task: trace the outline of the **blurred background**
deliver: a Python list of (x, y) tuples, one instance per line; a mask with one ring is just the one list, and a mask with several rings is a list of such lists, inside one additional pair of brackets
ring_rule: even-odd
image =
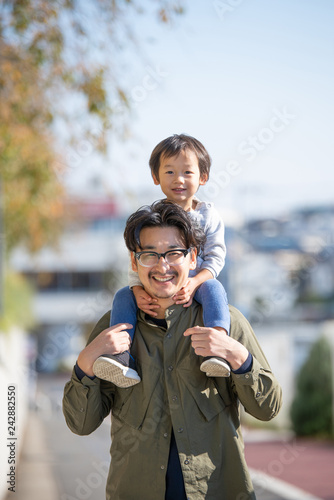
[[(213, 160), (209, 183), (198, 191), (198, 198), (214, 203), (226, 225), (227, 262), (219, 278), (227, 290), (229, 300), (249, 319), (284, 392), (284, 405), (279, 416), (267, 425), (243, 415), (247, 453), (259, 499), (290, 498), (334, 499), (334, 485), (328, 468), (333, 461), (334, 411), (334, 179), (332, 133), (334, 70), (334, 5), (330, 0), (266, 2), (262, 0), (191, 1), (147, 0), (83, 1), (3, 0), (0, 5), (0, 367), (2, 406), (7, 409), (8, 387), (15, 387), (15, 480), (17, 497), (70, 500), (84, 498), (104, 499), (110, 419), (92, 437), (74, 437), (66, 427), (61, 412), (62, 390), (95, 322), (110, 308), (115, 290), (127, 284), (127, 251), (122, 237), (126, 219), (137, 207), (163, 197), (158, 185), (154, 187), (147, 161), (155, 144), (175, 133), (188, 133), (203, 142)], [(0, 498), (5, 500), (9, 486), (8, 412), (1, 412), (1, 469)]]

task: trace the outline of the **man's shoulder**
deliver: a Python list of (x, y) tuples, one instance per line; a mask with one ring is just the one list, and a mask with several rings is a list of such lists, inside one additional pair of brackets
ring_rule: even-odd
[(239, 310), (234, 306), (229, 304), (229, 309), (231, 320), (231, 324), (232, 326), (232, 322), (236, 325), (251, 327), (248, 321), (241, 311)]
[(104, 330), (110, 327), (110, 315), (111, 311), (110, 310), (104, 314), (99, 320), (96, 324), (89, 337), (87, 344), (89, 344), (93, 340)]

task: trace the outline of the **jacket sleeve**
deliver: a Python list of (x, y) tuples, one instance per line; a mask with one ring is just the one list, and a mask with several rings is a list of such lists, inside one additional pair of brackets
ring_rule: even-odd
[(282, 405), (282, 391), (280, 386), (274, 375), (249, 323), (243, 315), (234, 307), (230, 306), (231, 322), (230, 336), (242, 343), (249, 351), (253, 357), (253, 362), (251, 370), (243, 374), (235, 374), (231, 373), (231, 380), (232, 390), (235, 396), (244, 407), (246, 412), (259, 420), (268, 421), (275, 417), (278, 413)]
[[(63, 402), (63, 411), (67, 425), (73, 433), (80, 435), (87, 435), (93, 432), (102, 423), (104, 419), (110, 412), (112, 407), (114, 396), (114, 385), (97, 378), (92, 379), (86, 376), (79, 380), (73, 368), (71, 380), (65, 384)], [(88, 342), (89, 343), (100, 333), (105, 329), (109, 327), (110, 311), (100, 319), (90, 336)]]

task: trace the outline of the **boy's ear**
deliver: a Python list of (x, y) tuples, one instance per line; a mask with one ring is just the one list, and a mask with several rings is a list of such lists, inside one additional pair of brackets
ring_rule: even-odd
[(134, 252), (131, 252), (131, 266), (133, 271), (138, 272), (137, 264)]
[(158, 179), (155, 174), (152, 173), (152, 177), (155, 185), (160, 185), (160, 183)]
[(208, 174), (202, 174), (200, 178), (199, 184), (201, 185), (205, 185), (208, 180)]

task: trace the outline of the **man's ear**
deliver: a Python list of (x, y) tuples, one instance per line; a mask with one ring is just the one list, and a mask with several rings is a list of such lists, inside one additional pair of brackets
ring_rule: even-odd
[(152, 173), (152, 177), (155, 185), (160, 185), (159, 179), (157, 178), (155, 174)]
[(205, 185), (208, 180), (208, 174), (202, 174), (200, 178), (199, 185)]
[(131, 266), (133, 271), (138, 272), (137, 263), (136, 258), (134, 252), (131, 252), (130, 257), (131, 255)]
[(196, 269), (197, 259), (197, 250), (196, 248), (192, 248), (191, 251), (190, 260), (191, 258), (190, 265), (190, 269), (192, 270)]

